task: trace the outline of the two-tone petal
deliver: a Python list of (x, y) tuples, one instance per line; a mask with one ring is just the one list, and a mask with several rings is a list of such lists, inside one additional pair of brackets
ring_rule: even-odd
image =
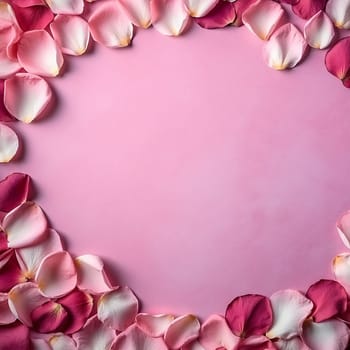
[(136, 316), (135, 321), (137, 327), (141, 329), (143, 333), (149, 336), (154, 338), (163, 336), (165, 332), (175, 317), (172, 315), (165, 314), (153, 315), (145, 313), (141, 313)]
[(119, 2), (122, 6), (134, 25), (144, 28), (148, 28), (151, 24), (150, 0), (119, 0)]
[(202, 17), (209, 13), (217, 4), (220, 0), (183, 0), (186, 8), (191, 17)]
[(8, 294), (6, 293), (0, 293), (0, 326), (8, 324), (10, 324), (16, 321), (16, 316), (14, 315), (9, 307), (8, 300)]
[(350, 254), (348, 253), (344, 253), (336, 256), (333, 260), (332, 265), (334, 274), (336, 278), (345, 288), (348, 292), (350, 289)]
[(295, 3), (292, 7), (294, 13), (298, 16), (302, 18), (307, 20), (311, 18), (313, 16), (320, 11), (324, 10), (327, 0), (299, 0), (299, 1)]
[(326, 11), (329, 16), (332, 20), (335, 26), (341, 29), (350, 29), (350, 0), (328, 0), (326, 7)]
[(84, 0), (45, 0), (47, 4), (50, 8), (53, 13), (58, 14), (80, 14), (83, 12), (84, 8)]
[(11, 161), (15, 156), (16, 155), (19, 148), (19, 140), (17, 135), (11, 128), (4, 124), (0, 124), (0, 163), (6, 163)]

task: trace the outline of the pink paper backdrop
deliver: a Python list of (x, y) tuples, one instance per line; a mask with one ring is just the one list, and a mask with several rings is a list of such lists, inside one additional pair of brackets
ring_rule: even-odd
[(138, 32), (132, 48), (117, 50), (98, 48), (90, 55), (70, 60), (67, 74), (51, 82), (57, 93), (57, 108), (51, 116), (31, 125), (17, 125), (17, 130), (24, 140), (25, 154), (21, 160), (1, 168), (1, 176), (14, 171), (29, 172), (38, 186), (37, 200), (46, 211), (54, 227), (64, 235), (73, 254), (94, 253), (102, 256), (119, 282), (130, 285), (141, 298), (148, 312), (193, 312), (203, 316), (213, 312), (222, 312), (231, 298), (243, 293), (270, 293), (286, 287), (304, 289), (319, 278), (331, 276), (330, 263), (333, 256), (345, 249), (335, 234), (334, 222), (341, 213), (350, 207), (350, 92), (324, 70), (322, 53), (313, 52), (308, 60), (296, 70), (280, 73), (267, 68), (261, 58), (261, 42), (245, 29), (207, 31), (196, 28), (181, 38), (167, 38), (151, 30)]

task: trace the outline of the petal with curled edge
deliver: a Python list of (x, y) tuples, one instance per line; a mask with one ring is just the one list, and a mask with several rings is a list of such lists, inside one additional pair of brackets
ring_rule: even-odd
[(324, 11), (327, 0), (299, 0), (298, 2), (293, 5), (292, 6), (293, 12), (298, 16), (302, 18), (307, 20), (309, 19), (320, 11)]
[(49, 343), (52, 349), (53, 350), (77, 350), (76, 345), (73, 339), (70, 337), (66, 335), (62, 334), (58, 334), (53, 336), (49, 339)]
[(17, 135), (11, 128), (4, 124), (0, 124), (0, 163), (7, 163), (9, 162), (14, 158), (18, 151), (19, 147), (19, 140)]
[(46, 0), (47, 5), (48, 5), (53, 13), (58, 14), (82, 14), (82, 13), (84, 9), (84, 0)]
[(243, 14), (250, 6), (258, 1), (259, 0), (237, 0), (233, 2), (235, 7), (236, 14), (236, 18), (233, 24), (236, 26), (242, 26), (243, 24), (242, 18)]
[(310, 350), (308, 346), (304, 343), (300, 337), (294, 337), (288, 340), (280, 339), (275, 342), (276, 345), (278, 350)]
[(347, 212), (343, 214), (341, 218), (337, 221), (336, 228), (339, 235), (342, 241), (346, 247), (350, 249), (350, 211), (347, 211)]
[(159, 337), (163, 336), (170, 324), (175, 318), (173, 315), (165, 314), (153, 315), (145, 313), (141, 313), (136, 316), (135, 322), (138, 327), (146, 334), (151, 337)]
[(329, 16), (332, 20), (336, 27), (340, 28), (341, 29), (350, 29), (350, 0), (328, 0), (326, 7), (326, 11)]
[(337, 281), (341, 283), (349, 293), (350, 289), (350, 254), (348, 253), (338, 254), (333, 260), (332, 263), (333, 271)]
[(16, 321), (16, 316), (14, 315), (9, 307), (8, 300), (8, 294), (6, 293), (0, 293), (0, 325), (3, 325), (10, 324)]
[(1, 326), (0, 328), (1, 350), (31, 350), (31, 344), (28, 327), (27, 327), (19, 322), (8, 325)]
[(119, 2), (122, 6), (134, 25), (144, 28), (148, 28), (151, 24), (150, 0), (119, 0)]
[(218, 4), (219, 0), (184, 0), (184, 4), (188, 12), (191, 17), (202, 17), (209, 13), (214, 7)]

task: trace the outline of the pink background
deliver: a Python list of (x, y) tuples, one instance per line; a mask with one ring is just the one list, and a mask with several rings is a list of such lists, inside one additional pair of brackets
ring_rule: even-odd
[(21, 160), (1, 168), (1, 176), (16, 171), (29, 172), (38, 188), (37, 200), (46, 211), (54, 227), (65, 236), (70, 251), (75, 254), (92, 253), (102, 256), (118, 282), (131, 286), (144, 302), (145, 310), (155, 312), (193, 312), (203, 316), (213, 312), (223, 312), (230, 299), (242, 293), (271, 293), (282, 288), (304, 289), (319, 278), (331, 276), (330, 263), (333, 256), (345, 249), (336, 235), (334, 224), (339, 215), (350, 207), (350, 92), (324, 70), (323, 53), (313, 52), (303, 65), (292, 71), (280, 73), (267, 68), (261, 58), (262, 43), (245, 29), (207, 31), (196, 28), (181, 38), (167, 38), (151, 30), (138, 32), (131, 49), (111, 50), (99, 47), (91, 54), (70, 60), (66, 75), (51, 82), (57, 93), (57, 108), (49, 117), (28, 126), (17, 124), (16, 129), (24, 140), (25, 153)]

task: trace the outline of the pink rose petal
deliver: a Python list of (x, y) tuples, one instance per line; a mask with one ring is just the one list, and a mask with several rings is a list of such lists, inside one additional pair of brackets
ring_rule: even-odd
[(7, 163), (11, 161), (15, 156), (17, 153), (19, 146), (19, 142), (17, 134), (9, 127), (5, 125), (0, 123), (0, 163)]
[(227, 307), (225, 317), (229, 326), (235, 335), (241, 337), (248, 337), (254, 335), (263, 335), (272, 326), (272, 308), (269, 299), (264, 296), (258, 295), (246, 295), (235, 298)]
[(119, 0), (119, 2), (122, 6), (134, 25), (144, 28), (148, 28), (151, 24), (151, 23), (150, 0)]
[(8, 111), (17, 119), (25, 123), (29, 123), (44, 113), (52, 98), (52, 93), (50, 88), (46, 81), (40, 77), (29, 73), (19, 73), (5, 81), (4, 98), (4, 104)]
[(17, 58), (22, 66), (27, 72), (44, 76), (54, 77), (59, 74), (64, 61), (62, 54), (57, 44), (46, 30), (32, 30), (24, 33), (18, 43)]
[(302, 331), (302, 325), (305, 320), (310, 314), (313, 308), (313, 303), (298, 291), (292, 290), (283, 290), (275, 293), (270, 297), (273, 311), (273, 325), (266, 335), (271, 339), (278, 338), (289, 339), (295, 336), (301, 335)]
[(7, 23), (13, 24), (17, 27), (18, 27), (18, 23), (15, 14), (11, 5), (4, 1), (1, 3), (0, 12), (0, 22), (4, 23), (5, 22), (9, 22)]
[(57, 15), (53, 23), (51, 23), (50, 28), (54, 38), (61, 48), (63, 53), (75, 56), (81, 55), (85, 53), (88, 47), (90, 35), (89, 27), (87, 22), (83, 18), (79, 16), (61, 15)]
[(201, 343), (196, 340), (192, 342), (188, 344), (187, 344), (180, 349), (183, 350), (209, 350), (209, 348), (207, 348), (207, 349), (202, 346)]
[(3, 99), (4, 93), (4, 80), (0, 79), (0, 122), (11, 122), (15, 121), (15, 117), (14, 119), (9, 113), (5, 107), (4, 102), (4, 97)]
[(58, 14), (82, 14), (82, 13), (84, 9), (84, 0), (46, 0), (47, 3), (53, 13)]
[(276, 341), (277, 349), (280, 350), (310, 350), (308, 346), (304, 343), (300, 337), (295, 337), (288, 340), (280, 339)]
[(107, 1), (97, 5), (89, 20), (89, 24), (92, 37), (97, 42), (107, 47), (125, 47), (130, 45), (133, 35), (133, 26), (130, 20), (122, 10), (116, 1)]
[(345, 253), (337, 255), (332, 261), (333, 271), (337, 280), (343, 285), (348, 292), (349, 292), (350, 288), (350, 254), (346, 253)]
[(0, 293), (0, 326), (12, 323), (16, 321), (16, 317), (11, 311), (9, 307), (8, 300), (8, 294), (6, 293)]
[(44, 339), (31, 339), (31, 346), (32, 344), (31, 350), (52, 350), (52, 349), (49, 343)]
[(10, 58), (8, 54), (8, 47), (0, 47), (0, 78), (4, 79), (19, 71), (21, 67), (18, 61), (15, 59)]
[(326, 11), (329, 16), (332, 20), (336, 27), (343, 29), (350, 29), (350, 0), (328, 0), (326, 7)]
[(69, 253), (65, 251), (53, 253), (43, 259), (36, 273), (35, 279), (42, 294), (50, 298), (59, 297), (65, 295), (74, 289), (77, 284), (77, 275), (73, 260)]
[(307, 44), (303, 36), (293, 24), (287, 23), (276, 30), (264, 47), (263, 55), (268, 66), (277, 70), (282, 70), (295, 67), (300, 62), (304, 55), (307, 47)]
[(350, 210), (343, 214), (343, 215), (338, 221), (336, 225), (337, 231), (341, 239), (346, 247), (350, 249)]
[(165, 343), (167, 344), (170, 349), (179, 349), (185, 345), (193, 341), (199, 337), (200, 331), (200, 324), (198, 319), (193, 315), (188, 314), (177, 318), (170, 324), (164, 336)]
[(218, 4), (219, 0), (184, 0), (185, 7), (186, 7), (191, 17), (202, 17), (209, 13), (214, 7)]
[(136, 316), (135, 322), (138, 327), (142, 330), (142, 332), (149, 336), (154, 338), (163, 336), (170, 324), (174, 319), (174, 315), (163, 314), (157, 315), (153, 315), (145, 313), (141, 313)]
[(236, 18), (234, 22), (234, 25), (237, 26), (242, 26), (243, 24), (242, 18), (243, 14), (250, 6), (258, 1), (259, 0), (237, 0), (233, 2), (235, 7), (236, 14)]
[(124, 330), (133, 323), (137, 314), (139, 306), (138, 301), (133, 292), (127, 287), (120, 287), (102, 295), (98, 301), (97, 310), (97, 315), (100, 321), (112, 328), (122, 332)]
[(190, 19), (188, 13), (185, 8), (182, 0), (151, 0), (151, 12), (152, 24), (155, 29), (159, 32), (164, 35), (173, 36), (178, 36), (184, 31), (188, 24)]
[(238, 347), (239, 350), (277, 350), (272, 341), (264, 336), (252, 336), (242, 340)]
[(297, 3), (292, 6), (293, 12), (298, 16), (304, 19), (309, 19), (320, 11), (324, 10), (327, 0), (299, 0)]
[(39, 5), (43, 5), (45, 4), (44, 0), (11, 0), (10, 3), (19, 7), (24, 7), (22, 8), (29, 7)]
[(61, 334), (59, 334), (54, 336), (49, 339), (49, 343), (52, 349), (53, 350), (75, 350), (77, 349), (74, 341), (71, 337)]
[(2, 254), (2, 256), (5, 255), (5, 256), (0, 263), (1, 264), (0, 271), (0, 292), (7, 292), (13, 287), (17, 285), (18, 283), (25, 282), (25, 279), (19, 266), (15, 256), (11, 250), (8, 254)]
[(10, 325), (0, 327), (1, 350), (31, 350), (31, 344), (29, 334), (29, 329), (24, 325), (18, 322)]

